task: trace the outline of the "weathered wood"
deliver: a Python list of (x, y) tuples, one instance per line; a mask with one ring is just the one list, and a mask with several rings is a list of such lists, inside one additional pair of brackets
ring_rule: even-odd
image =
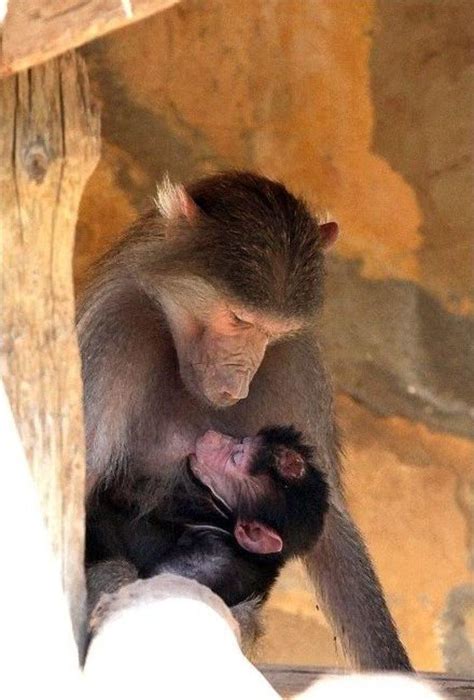
[[(277, 666), (266, 665), (259, 667), (263, 674), (277, 692), (285, 698), (289, 698), (296, 694), (304, 691), (316, 680), (329, 674), (337, 675), (342, 672), (337, 669), (332, 670), (325, 668)], [(434, 689), (442, 693), (444, 697), (456, 700), (465, 700), (474, 698), (474, 679), (465, 679), (450, 677), (441, 674), (429, 673), (419, 673), (417, 677), (428, 682)]]
[(0, 330), (3, 379), (30, 466), (36, 482), (54, 550), (62, 562), (63, 584), (70, 604), (76, 637), (80, 638), (84, 600), (83, 562), (84, 514), (84, 453), (80, 367), (74, 324), (74, 303), (72, 279), (72, 259), (76, 219), (82, 191), (99, 158), (99, 115), (91, 103), (87, 76), (83, 60), (72, 52), (42, 66), (0, 82), (0, 215), (2, 320)]
[(0, 50), (0, 77), (25, 69), (54, 57), (70, 49), (75, 48), (102, 35), (174, 5), (179, 0), (10, 0), (3, 27), (3, 39)]

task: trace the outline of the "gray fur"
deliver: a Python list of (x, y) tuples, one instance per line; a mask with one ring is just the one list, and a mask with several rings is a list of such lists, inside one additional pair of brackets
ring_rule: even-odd
[[(121, 243), (102, 262), (80, 305), (78, 324), (84, 377), (89, 486), (122, 473), (163, 474), (165, 495), (166, 481), (193, 447), (197, 436), (210, 428), (233, 435), (253, 435), (265, 424), (294, 424), (314, 447), (316, 461), (326, 472), (332, 491), (332, 503), (322, 539), (306, 562), (322, 606), (353, 665), (363, 669), (410, 669), (410, 663), (398, 636), (363, 542), (346, 509), (340, 478), (340, 445), (333, 412), (332, 387), (322, 362), (317, 340), (317, 313), (321, 303), (324, 272), (323, 247), (318, 226), (303, 204), (280, 186), (254, 175), (233, 173), (197, 183), (188, 190), (201, 211), (195, 222), (179, 216), (166, 223), (155, 209), (137, 222)], [(181, 380), (171, 334), (159, 302), (161, 289), (169, 279), (185, 274), (202, 277), (216, 289), (280, 317), (304, 319), (307, 331), (282, 343), (270, 346), (244, 400), (224, 410), (207, 407), (186, 391)]]
[(137, 580), (138, 576), (135, 567), (124, 559), (117, 559), (100, 562), (88, 568), (87, 573), (88, 611), (91, 614), (96, 606), (102, 594), (115, 592), (125, 585)]

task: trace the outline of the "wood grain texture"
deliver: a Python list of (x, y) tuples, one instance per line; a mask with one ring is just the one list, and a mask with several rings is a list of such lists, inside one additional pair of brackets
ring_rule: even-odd
[(63, 583), (70, 605), (76, 638), (80, 640), (85, 600), (83, 566), (84, 524), (84, 483), (85, 473), (80, 366), (74, 323), (74, 302), (72, 278), (72, 257), (78, 208), (84, 185), (98, 162), (100, 145), (98, 112), (91, 103), (87, 76), (83, 60), (72, 52), (46, 64), (0, 82), (0, 217), (2, 318), (0, 331), (1, 343), (2, 375), (28, 460), (37, 485), (54, 550), (62, 562)]
[[(317, 679), (329, 675), (341, 675), (341, 670), (335, 669), (304, 667), (297, 667), (264, 665), (259, 667), (265, 677), (277, 692), (285, 698), (289, 698), (296, 694), (304, 691)], [(421, 673), (416, 676), (427, 682), (447, 699), (460, 700), (472, 700), (474, 696), (474, 678), (468, 679), (456, 678), (434, 673)]]
[(3, 35), (0, 47), (0, 77), (20, 71), (47, 60), (109, 32), (141, 19), (175, 4), (179, 0), (10, 0), (3, 27)]

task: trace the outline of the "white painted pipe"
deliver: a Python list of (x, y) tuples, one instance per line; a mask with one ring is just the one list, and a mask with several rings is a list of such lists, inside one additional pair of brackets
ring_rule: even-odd
[(51, 700), (75, 699), (79, 697), (81, 681), (77, 651), (65, 595), (62, 589), (59, 563), (53, 554), (40, 506), (38, 495), (24, 453), (2, 382), (0, 382), (0, 432), (1, 438), (0, 491), (2, 498), (0, 517), (1, 555), (2, 559), (0, 581), (0, 623), (1, 629), (0, 660), (0, 697), (12, 700), (30, 698), (47, 698)]
[(102, 597), (94, 615), (96, 631), (88, 652), (84, 673), (88, 697), (96, 698), (111, 697), (117, 700), (141, 697), (192, 700), (274, 699), (279, 697), (262, 675), (247, 659), (240, 650), (237, 624), (222, 600), (207, 588), (192, 580), (170, 574), (163, 574), (150, 579), (137, 581), (122, 588), (116, 593)]

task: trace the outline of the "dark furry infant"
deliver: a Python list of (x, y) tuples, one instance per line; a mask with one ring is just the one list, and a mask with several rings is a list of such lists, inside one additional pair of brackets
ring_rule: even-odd
[[(167, 495), (161, 500), (153, 495), (161, 491), (156, 479), (139, 479), (128, 489), (103, 488), (93, 498), (88, 509), (86, 555), (88, 565), (111, 559), (125, 559), (136, 567), (139, 576), (146, 578), (166, 571), (195, 579), (208, 586), (231, 607), (251, 597), (266, 598), (283, 564), (291, 557), (304, 554), (312, 548), (321, 533), (328, 504), (328, 488), (323, 473), (313, 462), (312, 451), (293, 428), (276, 426), (262, 429), (255, 437), (235, 438), (210, 430), (196, 441), (195, 453), (189, 455), (178, 479), (164, 489)], [(146, 501), (146, 493), (159, 505), (144, 511), (138, 504)]]

